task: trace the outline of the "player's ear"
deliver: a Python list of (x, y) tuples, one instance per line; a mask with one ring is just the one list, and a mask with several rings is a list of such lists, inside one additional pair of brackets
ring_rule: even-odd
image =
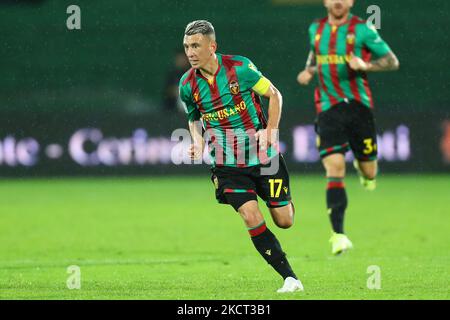
[(213, 40), (211, 40), (210, 47), (210, 53), (213, 54), (216, 52), (217, 48), (217, 42)]

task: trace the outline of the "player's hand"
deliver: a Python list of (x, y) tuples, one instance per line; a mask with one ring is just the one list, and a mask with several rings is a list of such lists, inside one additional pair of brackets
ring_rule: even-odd
[(194, 144), (191, 144), (189, 150), (189, 155), (192, 161), (193, 160), (197, 160), (201, 159), (203, 152), (201, 147)]
[(262, 152), (263, 151), (267, 150), (269, 143), (268, 133), (266, 129), (261, 129), (263, 130), (259, 130), (255, 135), (255, 138), (258, 143), (259, 148)]
[(352, 52), (350, 56), (349, 65), (352, 70), (357, 71), (367, 71), (368, 67), (369, 69), (369, 64), (359, 57), (355, 56), (353, 52)]
[(314, 75), (309, 71), (310, 70), (305, 69), (297, 76), (297, 80), (300, 85), (308, 85), (312, 79)]
[(278, 142), (274, 139), (276, 139), (276, 135), (275, 134), (272, 138), (273, 133), (276, 133), (272, 131), (278, 129), (273, 129), (267, 128), (265, 129), (259, 130), (255, 135), (256, 141), (258, 142), (259, 148), (261, 151), (265, 151), (272, 145), (274, 145)]

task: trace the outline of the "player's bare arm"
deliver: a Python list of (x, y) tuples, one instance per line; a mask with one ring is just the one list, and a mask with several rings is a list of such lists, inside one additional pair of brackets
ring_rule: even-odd
[(268, 114), (268, 120), (267, 127), (257, 132), (255, 138), (259, 141), (259, 145), (262, 150), (266, 150), (270, 145), (277, 141), (273, 141), (276, 136), (272, 132), (272, 130), (277, 130), (278, 128), (281, 117), (282, 105), (282, 96), (278, 89), (271, 83), (270, 84), (267, 90), (262, 96), (269, 99)]
[(375, 72), (394, 71), (399, 69), (399, 61), (395, 54), (392, 51), (384, 56), (374, 61), (366, 62), (362, 59), (356, 56), (352, 52), (351, 58), (349, 62), (350, 68), (356, 71)]
[(200, 123), (200, 121), (189, 121), (189, 128), (193, 143), (190, 145), (189, 152), (190, 158), (193, 160), (197, 160), (201, 158), (203, 154), (203, 151), (205, 146), (205, 142), (202, 135), (202, 127)]
[(298, 83), (301, 85), (308, 85), (314, 76), (317, 70), (315, 55), (312, 49), (309, 53), (305, 68), (305, 69), (298, 74), (297, 79)]

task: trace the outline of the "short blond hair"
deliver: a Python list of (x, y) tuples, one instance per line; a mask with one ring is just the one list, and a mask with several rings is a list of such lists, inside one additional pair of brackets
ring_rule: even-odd
[(215, 40), (215, 31), (213, 26), (209, 21), (205, 20), (197, 20), (189, 23), (186, 27), (185, 31), (185, 35), (189, 35), (188, 36), (196, 34), (202, 34), (208, 36), (213, 40)]

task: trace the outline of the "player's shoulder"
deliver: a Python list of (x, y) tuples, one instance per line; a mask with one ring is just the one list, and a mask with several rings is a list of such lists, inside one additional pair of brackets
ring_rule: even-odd
[(312, 23), (311, 22), (310, 27), (313, 26), (317, 26), (323, 23), (326, 23), (328, 19), (328, 17), (321, 17), (323, 18), (318, 18), (314, 19)]
[(358, 16), (353, 15), (351, 19), (351, 22), (355, 24), (357, 29), (363, 30), (366, 31), (371, 30), (375, 30), (376, 32), (376, 28), (369, 22), (365, 19), (362, 18)]
[(367, 22), (367, 20), (355, 15), (352, 15), (350, 21), (354, 22), (352, 23), (361, 24), (366, 24)]
[(229, 70), (233, 68), (238, 78), (246, 82), (253, 83), (255, 79), (259, 79), (261, 77), (261, 73), (258, 69), (249, 58), (241, 55), (222, 55), (222, 64), (225, 68)]
[(180, 90), (185, 87), (186, 87), (189, 82), (191, 81), (194, 76), (195, 78), (195, 70), (192, 68), (189, 69), (189, 70), (184, 73), (181, 77), (179, 81), (179, 86)]
[(240, 55), (222, 55), (222, 64), (227, 68), (234, 68), (238, 74), (245, 73), (252, 70), (257, 70), (257, 69), (251, 60), (247, 57)]
[(227, 54), (223, 54), (221, 55), (222, 59), (222, 64), (229, 65), (236, 67), (240, 67), (251, 62), (249, 58), (246, 57), (241, 55)]
[(308, 32), (312, 35), (316, 33), (320, 26), (322, 24), (326, 22), (328, 18), (326, 17), (322, 18), (318, 18), (314, 20), (313, 21), (309, 26), (308, 28)]

